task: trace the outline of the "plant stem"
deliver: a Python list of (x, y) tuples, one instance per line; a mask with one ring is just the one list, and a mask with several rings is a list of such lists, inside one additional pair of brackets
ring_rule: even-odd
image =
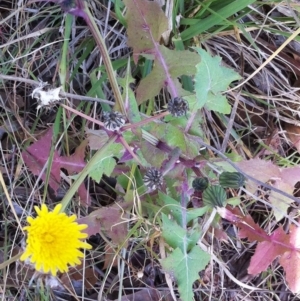
[(116, 102), (119, 106), (122, 114), (126, 115), (122, 97), (116, 80), (114, 71), (111, 62), (105, 43), (104, 39), (103, 39), (96, 23), (94, 19), (89, 10), (87, 2), (84, 1), (84, 12), (85, 10), (84, 18), (92, 33), (98, 46), (101, 53), (102, 57), (107, 73), (115, 98)]
[(82, 184), (84, 180), (89, 174), (97, 164), (101, 159), (103, 156), (103, 154), (106, 150), (109, 147), (115, 142), (118, 137), (117, 135), (113, 135), (106, 143), (102, 148), (98, 150), (84, 168), (80, 173), (77, 178), (73, 183), (70, 188), (65, 195), (62, 201), (61, 202), (62, 205), (61, 212), (64, 212), (66, 208), (69, 204), (71, 201), (73, 196), (76, 192), (81, 184)]

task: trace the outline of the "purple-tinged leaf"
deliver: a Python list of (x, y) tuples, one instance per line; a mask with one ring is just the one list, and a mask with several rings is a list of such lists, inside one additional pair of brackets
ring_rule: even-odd
[(147, 141), (142, 141), (141, 144), (141, 151), (144, 157), (150, 165), (154, 167), (159, 168), (161, 167), (163, 162), (168, 158), (168, 154), (154, 146)]
[(255, 252), (251, 259), (248, 271), (249, 274), (256, 275), (267, 270), (268, 266), (278, 257), (280, 256), (279, 263), (284, 269), (286, 276), (286, 280), (291, 291), (296, 294), (300, 294), (300, 280), (299, 276), (300, 262), (300, 228), (293, 224), (290, 225), (289, 233), (286, 233), (281, 225), (271, 234), (266, 233), (259, 225), (255, 223), (250, 215), (244, 216), (238, 208), (231, 209), (229, 208), (217, 208), (218, 213), (224, 218), (231, 222), (239, 228), (238, 237), (241, 238), (246, 238), (251, 242), (258, 242)]
[(168, 21), (164, 13), (157, 2), (152, 1), (140, 0), (124, 0), (124, 2), (127, 7), (127, 12), (126, 16), (127, 22), (128, 41), (128, 45), (133, 48), (133, 51), (136, 56), (135, 61), (137, 64), (137, 56), (144, 52), (151, 53), (151, 52), (155, 53), (154, 49), (158, 46), (157, 44), (161, 37), (162, 33), (168, 30)]
[(69, 13), (75, 16), (86, 18), (87, 17), (86, 13), (84, 9), (84, 1), (86, 0), (41, 0), (37, 2), (52, 2), (60, 5), (63, 11), (67, 13)]
[[(49, 181), (49, 186), (54, 190), (55, 194), (60, 186), (60, 176), (61, 168), (65, 168), (70, 175), (81, 172), (86, 164), (84, 160), (85, 150), (86, 144), (87, 146), (87, 141), (84, 141), (75, 151), (75, 153), (71, 156), (60, 156), (57, 150), (54, 151), (53, 159), (51, 169)], [(50, 155), (51, 143), (54, 129), (50, 128), (45, 135), (22, 152), (22, 157), (25, 163), (30, 170), (34, 175), (39, 176), (41, 173)], [(81, 200), (85, 205), (90, 203), (90, 197), (85, 187), (84, 183), (82, 183), (78, 191)], [(41, 180), (45, 181), (46, 177), (45, 171), (41, 176)]]
[(157, 3), (153, 1), (141, 0), (124, 0), (128, 10), (126, 16), (128, 27), (128, 45), (132, 47), (134, 60), (137, 64), (139, 54), (150, 59), (154, 59), (154, 68), (146, 78), (142, 79), (136, 93), (138, 105), (139, 104), (157, 95), (163, 87), (167, 88), (172, 98), (183, 96), (182, 90), (177, 88), (177, 77), (184, 75), (194, 75), (196, 71), (195, 65), (200, 62), (200, 58), (197, 54), (190, 51), (181, 51), (171, 50), (158, 44), (162, 33), (168, 29), (167, 20), (163, 12)]
[[(99, 209), (94, 211), (89, 215), (78, 220), (79, 224), (86, 224), (89, 226), (85, 231), (89, 236), (94, 235), (100, 232), (100, 231), (104, 231), (106, 235), (112, 239), (113, 243), (120, 245), (123, 244), (128, 232), (128, 226), (126, 220), (126, 215), (125, 210), (130, 210), (132, 203), (126, 202), (121, 204), (117, 204), (107, 207), (103, 207)], [(126, 247), (125, 245), (122, 246)]]
[[(280, 168), (273, 163), (272, 161), (268, 161), (260, 159), (250, 159), (252, 160), (247, 160), (236, 163), (239, 168), (248, 175), (264, 183), (268, 182), (274, 187), (280, 190), (292, 195), (295, 187), (294, 187), (297, 182), (300, 181), (300, 167), (294, 167)], [(269, 198), (270, 203), (274, 206), (274, 214), (277, 221), (281, 220), (284, 216), (293, 200), (275, 191), (271, 191)], [(246, 188), (252, 193), (256, 191), (259, 185), (259, 184), (251, 180), (247, 180), (246, 184)]]
[(176, 127), (169, 123), (169, 124), (156, 123), (152, 122), (144, 126), (143, 129), (154, 135), (158, 139), (162, 142), (164, 142), (173, 149), (178, 147), (187, 158), (192, 159), (198, 155), (199, 153), (200, 144), (197, 137), (184, 133), (182, 129)]
[(286, 275), (286, 279), (289, 286), (289, 287), (293, 293), (298, 294), (300, 293), (300, 279), (299, 275), (300, 263), (300, 251), (299, 253), (300, 247), (300, 228), (292, 224), (290, 227), (289, 235), (290, 233), (290, 238), (289, 242), (295, 247), (289, 251), (284, 253), (281, 257), (279, 261), (280, 265), (284, 268)]

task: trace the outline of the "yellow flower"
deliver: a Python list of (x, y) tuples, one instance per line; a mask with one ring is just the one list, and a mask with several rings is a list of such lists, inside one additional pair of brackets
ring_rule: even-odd
[(84, 254), (79, 250), (80, 248), (91, 249), (91, 245), (81, 240), (89, 236), (85, 233), (80, 232), (88, 227), (86, 225), (76, 223), (76, 215), (68, 216), (64, 212), (60, 212), (61, 208), (61, 204), (56, 205), (53, 211), (49, 213), (47, 206), (43, 204), (41, 209), (36, 206), (35, 207), (38, 216), (36, 218), (28, 217), (27, 218), (29, 225), (23, 228), (27, 231), (26, 249), (24, 253), (22, 254), (21, 259), (23, 261), (29, 258), (30, 262), (34, 264), (36, 270), (46, 273), (50, 271), (52, 275), (56, 275), (57, 271), (64, 272), (68, 270), (68, 265), (74, 266), (75, 265), (80, 264), (80, 257), (84, 257)]

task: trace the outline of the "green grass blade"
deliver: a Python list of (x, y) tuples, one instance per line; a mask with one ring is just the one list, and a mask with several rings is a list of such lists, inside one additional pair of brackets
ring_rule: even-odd
[(242, 10), (249, 5), (255, 2), (255, 0), (235, 0), (235, 1), (229, 4), (216, 12), (216, 14), (213, 14), (202, 20), (200, 20), (195, 24), (191, 26), (187, 29), (182, 32), (181, 35), (182, 40), (185, 41), (190, 39), (206, 31), (212, 27), (221, 23), (229, 17)]

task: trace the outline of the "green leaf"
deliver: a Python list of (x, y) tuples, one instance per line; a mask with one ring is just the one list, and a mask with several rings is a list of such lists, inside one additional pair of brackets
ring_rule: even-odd
[(239, 74), (232, 70), (228, 68), (221, 65), (221, 57), (218, 56), (212, 57), (205, 51), (197, 47), (196, 49), (201, 57), (201, 62), (196, 66), (197, 72), (195, 78), (195, 88), (197, 100), (197, 105), (193, 108), (200, 109), (205, 105), (207, 109), (219, 112), (225, 114), (230, 114), (231, 108), (226, 98), (222, 93), (227, 90), (231, 82), (240, 79)]
[(170, 219), (164, 214), (162, 214), (163, 227), (161, 228), (163, 229), (162, 234), (167, 243), (173, 248), (179, 248), (183, 253), (186, 249), (187, 252), (194, 247), (200, 237), (200, 230), (196, 228), (193, 228), (189, 234), (189, 232), (178, 225), (175, 220)]
[(241, 199), (238, 197), (233, 197), (228, 199), (227, 200), (227, 204), (231, 205), (235, 207), (240, 205), (241, 203)]
[(190, 135), (186, 133), (180, 128), (176, 127), (169, 123), (168, 124), (156, 123), (152, 122), (142, 127), (144, 130), (150, 133), (158, 139), (163, 142), (167, 143), (170, 147), (174, 148), (178, 147), (187, 158), (193, 158), (198, 155), (201, 145), (199, 142), (197, 137)]
[(206, 101), (206, 107), (209, 111), (210, 110), (225, 114), (230, 114), (231, 110), (231, 107), (228, 102), (227, 99), (224, 95), (218, 94), (220, 95), (213, 95), (213, 94), (209, 92)]
[(181, 227), (173, 220), (169, 219), (165, 214), (162, 214), (163, 229), (162, 234), (163, 238), (165, 239), (169, 246), (170, 246), (175, 249), (175, 248), (179, 247), (183, 252), (184, 250), (183, 242), (185, 241), (187, 235), (186, 230), (185, 230)]
[(187, 218), (186, 216), (187, 222), (189, 222), (193, 220), (198, 217), (202, 216), (207, 212), (209, 208), (205, 206), (204, 207), (193, 209), (187, 209)]
[(140, 148), (141, 152), (143, 156), (147, 161), (147, 163), (154, 167), (158, 168), (160, 169), (164, 161), (168, 158), (168, 154), (167, 153), (152, 145), (152, 144), (145, 140), (146, 141), (141, 141)]
[(142, 127), (144, 130), (150, 133), (156, 137), (158, 139), (163, 141), (164, 142), (168, 143), (169, 146), (173, 148), (178, 147), (182, 150), (183, 153), (185, 153), (187, 149), (187, 147), (182, 130), (172, 126), (172, 125), (168, 124), (156, 123), (152, 122)]
[(126, 27), (126, 21), (124, 17), (123, 16), (122, 11), (124, 8), (124, 6), (122, 2), (120, 1), (122, 0), (115, 0), (114, 5), (115, 3), (115, 12), (118, 19), (121, 24)]
[[(125, 105), (128, 106), (127, 113), (128, 120), (132, 123), (135, 123), (141, 121), (141, 119), (137, 103), (135, 97), (134, 93), (130, 87), (130, 83), (131, 84), (135, 83), (135, 79), (131, 76), (130, 59), (129, 61), (128, 59), (127, 70), (125, 78), (120, 78), (119, 77), (118, 82), (123, 89), (123, 91), (122, 95)], [(119, 109), (115, 107), (114, 109), (120, 111), (120, 107)], [(138, 129), (135, 130), (138, 131)]]
[(167, 65), (169, 66), (169, 71), (173, 78), (174, 77), (178, 77), (182, 75), (182, 74), (190, 76), (194, 75), (196, 72), (196, 67), (195, 69), (196, 64), (200, 62), (200, 58), (199, 57), (196, 53), (189, 50), (183, 50), (179, 51), (171, 50), (163, 46), (159, 46), (159, 49), (162, 55), (163, 55)]
[[(124, 0), (127, 10), (126, 15), (128, 39), (128, 45), (133, 48), (133, 59), (136, 64), (140, 55), (150, 60), (154, 60), (153, 69), (146, 77), (142, 79), (136, 91), (136, 97), (139, 104), (158, 95), (160, 91), (163, 87), (167, 87), (172, 80), (175, 82), (180, 75), (194, 75), (196, 71), (195, 65), (201, 60), (196, 53), (186, 50), (181, 51), (171, 50), (166, 47), (158, 44), (162, 34), (168, 30), (168, 20), (158, 3), (154, 1), (140, 0)], [(182, 88), (176, 88), (178, 93), (183, 97)]]
[(199, 56), (195, 53), (188, 50), (181, 51), (171, 50), (163, 46), (158, 46), (157, 48), (159, 53), (162, 58), (164, 64), (166, 69), (163, 68), (162, 63), (156, 56), (154, 63), (154, 67), (150, 74), (143, 79), (141, 81), (136, 91), (137, 99), (139, 104), (159, 94), (160, 90), (164, 87), (165, 83), (168, 79), (168, 76), (170, 76), (174, 79), (182, 75), (193, 75), (197, 72), (195, 66), (200, 60)]
[(176, 222), (180, 225), (182, 224), (182, 218), (183, 214), (186, 214), (186, 223), (188, 223), (198, 217), (202, 216), (207, 212), (208, 208), (209, 207), (205, 207), (193, 209), (186, 209), (182, 207), (178, 201), (167, 195), (161, 192), (159, 192), (159, 202), (163, 207), (163, 212), (167, 213), (172, 215)]
[(122, 145), (115, 143), (108, 147), (103, 154), (103, 156), (93, 167), (89, 173), (90, 177), (97, 182), (101, 182), (100, 181), (102, 177), (104, 173), (108, 176), (110, 176), (113, 171), (115, 166), (116, 166), (116, 161), (114, 157), (120, 158), (122, 154), (122, 149), (123, 149)]
[(209, 254), (208, 254), (200, 249), (199, 246), (194, 246), (189, 253), (183, 252), (178, 247), (173, 251), (171, 255), (161, 261), (162, 266), (170, 275), (174, 276), (176, 280), (178, 285), (178, 289), (180, 293), (180, 298), (184, 301), (194, 301), (194, 295), (192, 287), (193, 283), (199, 278), (199, 271), (203, 270), (209, 262), (210, 258)]

